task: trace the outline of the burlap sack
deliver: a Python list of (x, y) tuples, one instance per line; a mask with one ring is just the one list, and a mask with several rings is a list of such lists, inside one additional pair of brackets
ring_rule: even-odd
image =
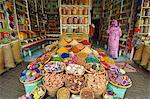
[(4, 48), (0, 47), (0, 71), (3, 71), (4, 69), (4, 58), (3, 53), (3, 49)]
[(15, 67), (15, 65), (12, 52), (11, 47), (11, 45), (9, 44), (5, 45), (3, 48), (3, 52), (5, 65), (6, 68), (11, 68)]
[(149, 65), (148, 64), (150, 57), (150, 46), (144, 46), (142, 57), (141, 64), (143, 66)]
[(142, 43), (141, 46), (137, 49), (136, 49), (133, 60), (136, 61), (140, 61), (142, 57), (142, 54), (144, 46)]
[(11, 45), (12, 49), (11, 47), (12, 50), (13, 56), (15, 62), (18, 63), (22, 62), (21, 51), (20, 43), (19, 40), (18, 41), (12, 42)]

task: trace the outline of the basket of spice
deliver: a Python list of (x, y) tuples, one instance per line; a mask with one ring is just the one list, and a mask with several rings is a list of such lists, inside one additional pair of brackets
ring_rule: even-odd
[(85, 87), (85, 82), (86, 84), (85, 77), (84, 76), (80, 76), (70, 75), (66, 75), (65, 85), (68, 89), (69, 87), (70, 92), (74, 94), (78, 94), (79, 93), (81, 89)]
[(58, 74), (54, 73), (50, 73), (46, 72), (43, 78), (43, 83), (48, 92), (48, 96), (49, 95), (53, 97), (55, 96), (59, 88), (61, 88), (64, 84), (64, 82), (65, 74), (61, 73), (56, 73)]
[(49, 62), (45, 65), (44, 70), (47, 72), (53, 72), (58, 73), (64, 71), (64, 70), (66, 66), (66, 64), (62, 62), (55, 61), (51, 61)]
[(85, 71), (84, 66), (82, 66), (75, 64), (68, 64), (68, 66), (66, 66), (66, 72), (67, 74), (80, 75), (84, 75)]
[(80, 98), (83, 99), (94, 99), (94, 92), (92, 91), (93, 90), (87, 87), (86, 87), (82, 89), (80, 93)]
[(87, 81), (86, 86), (87, 87), (93, 90), (95, 97), (97, 98), (106, 90), (107, 84), (108, 83), (106, 79), (106, 76), (102, 74), (101, 75), (99, 74), (89, 74), (85, 75), (86, 77), (86, 83)]
[(68, 88), (64, 87), (60, 88), (57, 92), (57, 99), (70, 99), (70, 92)]

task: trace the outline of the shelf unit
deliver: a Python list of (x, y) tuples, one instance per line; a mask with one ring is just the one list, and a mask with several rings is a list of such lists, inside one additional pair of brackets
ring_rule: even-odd
[[(134, 22), (133, 13), (134, 15), (133, 11), (134, 12), (136, 6), (136, 2), (135, 1), (137, 0), (131, 0), (133, 1), (127, 0), (105, 0), (105, 6), (104, 10), (105, 8), (104, 15), (104, 19), (108, 21), (104, 21), (105, 25), (104, 32), (103, 36), (106, 36), (102, 38), (104, 39), (103, 40), (103, 41), (107, 41), (108, 36), (107, 35), (106, 31), (112, 20), (114, 19), (118, 21), (119, 25), (121, 28), (122, 32), (122, 36), (120, 40), (120, 47), (122, 47), (125, 51), (127, 47), (127, 43), (130, 32), (133, 32), (133, 30), (131, 30), (133, 26)], [(123, 45), (125, 46), (122, 46)]]
[(101, 32), (102, 37), (102, 41), (106, 43), (107, 43), (108, 36), (106, 32), (106, 31), (108, 28), (110, 24), (111, 17), (112, 9), (112, 2), (114, 1), (110, 0), (104, 0), (103, 6), (104, 4), (103, 9), (104, 9), (103, 13), (104, 11), (103, 15), (103, 19), (102, 17), (103, 21), (102, 23), (103, 25), (102, 24), (103, 27), (100, 32)]
[(32, 31), (39, 30), (38, 16), (37, 11), (37, 3), (36, 2), (38, 1), (34, 0), (28, 0), (29, 13), (31, 25), (31, 29)]
[(100, 12), (101, 6), (102, 1), (100, 0), (92, 0), (92, 5), (93, 11), (92, 20), (100, 19), (101, 15), (100, 17), (101, 10)]
[(148, 0), (142, 0), (141, 9), (140, 15), (139, 28), (140, 29), (139, 34), (142, 36), (150, 36), (150, 1)]
[(90, 2), (91, 4), (90, 0), (78, 1), (73, 0), (73, 1), (60, 0), (59, 5), (60, 3), (60, 10), (59, 8), (60, 16), (60, 30), (61, 34), (65, 32), (67, 34), (70, 36), (70, 34), (72, 34), (74, 32), (78, 34), (81, 34), (86, 33), (88, 35), (90, 31), (89, 28), (91, 27), (89, 27), (91, 23), (91, 19), (90, 6)]
[(18, 35), (16, 27), (16, 23), (15, 18), (13, 5), (14, 5), (12, 0), (1, 0), (0, 3), (0, 43), (8, 43), (14, 40), (18, 39)]
[[(56, 35), (59, 39), (60, 33), (60, 29), (59, 14), (59, 4), (58, 6), (59, 1), (57, 0), (48, 0), (48, 4), (47, 8), (46, 12), (47, 10), (47, 16), (48, 22), (46, 23), (48, 23), (47, 27), (48, 25), (47, 32), (48, 30), (47, 35), (48, 36), (50, 37), (49, 34), (55, 34), (53, 35), (57, 34)], [(58, 35), (59, 33), (59, 37)]]
[[(28, 30), (31, 30), (31, 24), (29, 16), (28, 4), (27, 0), (13, 0), (14, 2), (14, 6), (16, 19), (17, 25), (17, 29), (19, 36), (20, 39), (20, 32), (24, 32)], [(31, 38), (31, 33), (30, 36)]]

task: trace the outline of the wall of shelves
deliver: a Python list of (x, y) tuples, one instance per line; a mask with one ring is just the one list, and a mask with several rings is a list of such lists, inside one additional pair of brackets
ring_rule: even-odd
[(127, 43), (130, 31), (131, 32), (132, 32), (134, 31), (130, 29), (132, 29), (131, 26), (133, 27), (134, 22), (133, 13), (135, 9), (136, 5), (137, 2), (136, 2), (133, 0), (132, 1), (128, 0), (112, 0), (114, 1), (109, 0), (105, 0), (104, 13), (104, 19), (105, 19), (104, 23), (105, 27), (104, 25), (105, 28), (103, 30), (103, 41), (107, 42), (108, 37), (106, 31), (108, 27), (113, 19), (117, 20), (119, 22), (119, 26), (121, 27), (122, 32), (122, 36), (120, 40), (120, 47), (123, 47), (121, 48), (126, 49), (127, 45)]
[(141, 36), (145, 36), (149, 35), (150, 37), (150, 1), (148, 0), (142, 0), (141, 10), (140, 15), (139, 27), (140, 29), (139, 33)]
[(14, 12), (14, 4), (12, 0), (1, 0), (0, 3), (0, 43), (8, 43), (14, 40), (18, 39), (18, 35), (16, 26), (16, 22)]
[(90, 0), (78, 1), (74, 0), (70, 1), (65, 0), (61, 0), (60, 3), (60, 10), (59, 8), (60, 16), (60, 32), (63, 33), (65, 32), (66, 33), (69, 35), (69, 34), (74, 32), (78, 34), (86, 33), (88, 36), (89, 32), (89, 26), (91, 22), (90, 7)]

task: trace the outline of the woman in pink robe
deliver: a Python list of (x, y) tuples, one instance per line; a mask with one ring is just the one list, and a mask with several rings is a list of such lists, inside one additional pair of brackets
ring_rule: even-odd
[(121, 28), (118, 26), (118, 22), (115, 20), (113, 20), (110, 27), (108, 28), (107, 32), (109, 36), (108, 43), (108, 51), (111, 57), (114, 58), (118, 58), (118, 54), (119, 44), (119, 40), (122, 34)]

